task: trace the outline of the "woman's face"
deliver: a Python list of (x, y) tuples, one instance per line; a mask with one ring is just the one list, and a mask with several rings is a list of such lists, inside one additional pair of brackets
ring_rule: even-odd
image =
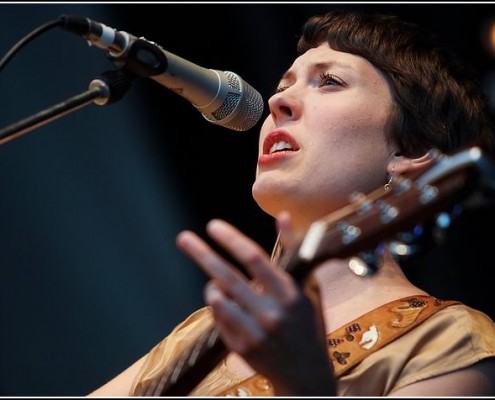
[(387, 165), (392, 158), (394, 151), (387, 142), (386, 129), (392, 105), (392, 97), (389, 86), (381, 72), (365, 59), (359, 56), (333, 50), (326, 43), (308, 51), (296, 59), (280, 81), (277, 92), (268, 101), (270, 112), (261, 129), (259, 144), (259, 156), (255, 181), (252, 190), (255, 199), (263, 210), (274, 217), (282, 210), (291, 211), (295, 224), (304, 230), (309, 223), (349, 203), (349, 195), (355, 191), (367, 193), (386, 183), (387, 175)]

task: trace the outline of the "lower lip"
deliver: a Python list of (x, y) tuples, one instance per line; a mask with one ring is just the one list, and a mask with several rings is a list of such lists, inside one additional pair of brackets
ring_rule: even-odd
[(295, 151), (281, 151), (283, 152), (278, 152), (270, 154), (266, 154), (259, 157), (258, 160), (258, 165), (267, 165), (275, 163), (281, 161), (290, 157), (294, 155)]

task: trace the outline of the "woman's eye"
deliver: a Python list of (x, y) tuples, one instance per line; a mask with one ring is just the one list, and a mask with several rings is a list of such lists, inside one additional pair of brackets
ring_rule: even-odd
[(319, 75), (319, 87), (330, 86), (346, 86), (345, 82), (344, 82), (339, 78), (329, 73), (323, 73)]
[[(332, 74), (328, 73), (321, 73), (318, 77), (318, 87), (335, 86), (345, 87), (347, 85), (343, 80)], [(284, 91), (290, 87), (292, 85), (281, 85), (277, 87), (273, 93), (274, 94), (280, 93)]]

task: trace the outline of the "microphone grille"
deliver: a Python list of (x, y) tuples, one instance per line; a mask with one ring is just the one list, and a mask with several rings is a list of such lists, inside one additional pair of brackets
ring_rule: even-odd
[(241, 79), (237, 74), (227, 71), (223, 72), (227, 76), (228, 85), (230, 89), (221, 106), (209, 115), (203, 114), (204, 118), (211, 122), (236, 131), (245, 131), (251, 129), (260, 119), (264, 108), (262, 96), (250, 85)]
[(213, 117), (217, 120), (221, 120), (229, 116), (235, 109), (239, 103), (239, 98), (240, 100), (241, 95), (240, 93), (232, 92), (228, 92), (227, 95), (222, 104), (218, 109), (211, 113)]

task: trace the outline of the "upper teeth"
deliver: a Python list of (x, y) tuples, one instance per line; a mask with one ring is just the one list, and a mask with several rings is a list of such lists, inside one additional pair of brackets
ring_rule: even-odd
[(292, 150), (292, 148), (290, 144), (288, 142), (284, 141), (279, 141), (281, 142), (274, 143), (271, 147), (269, 152), (270, 154), (275, 152), (278, 151), (288, 149), (288, 150)]

